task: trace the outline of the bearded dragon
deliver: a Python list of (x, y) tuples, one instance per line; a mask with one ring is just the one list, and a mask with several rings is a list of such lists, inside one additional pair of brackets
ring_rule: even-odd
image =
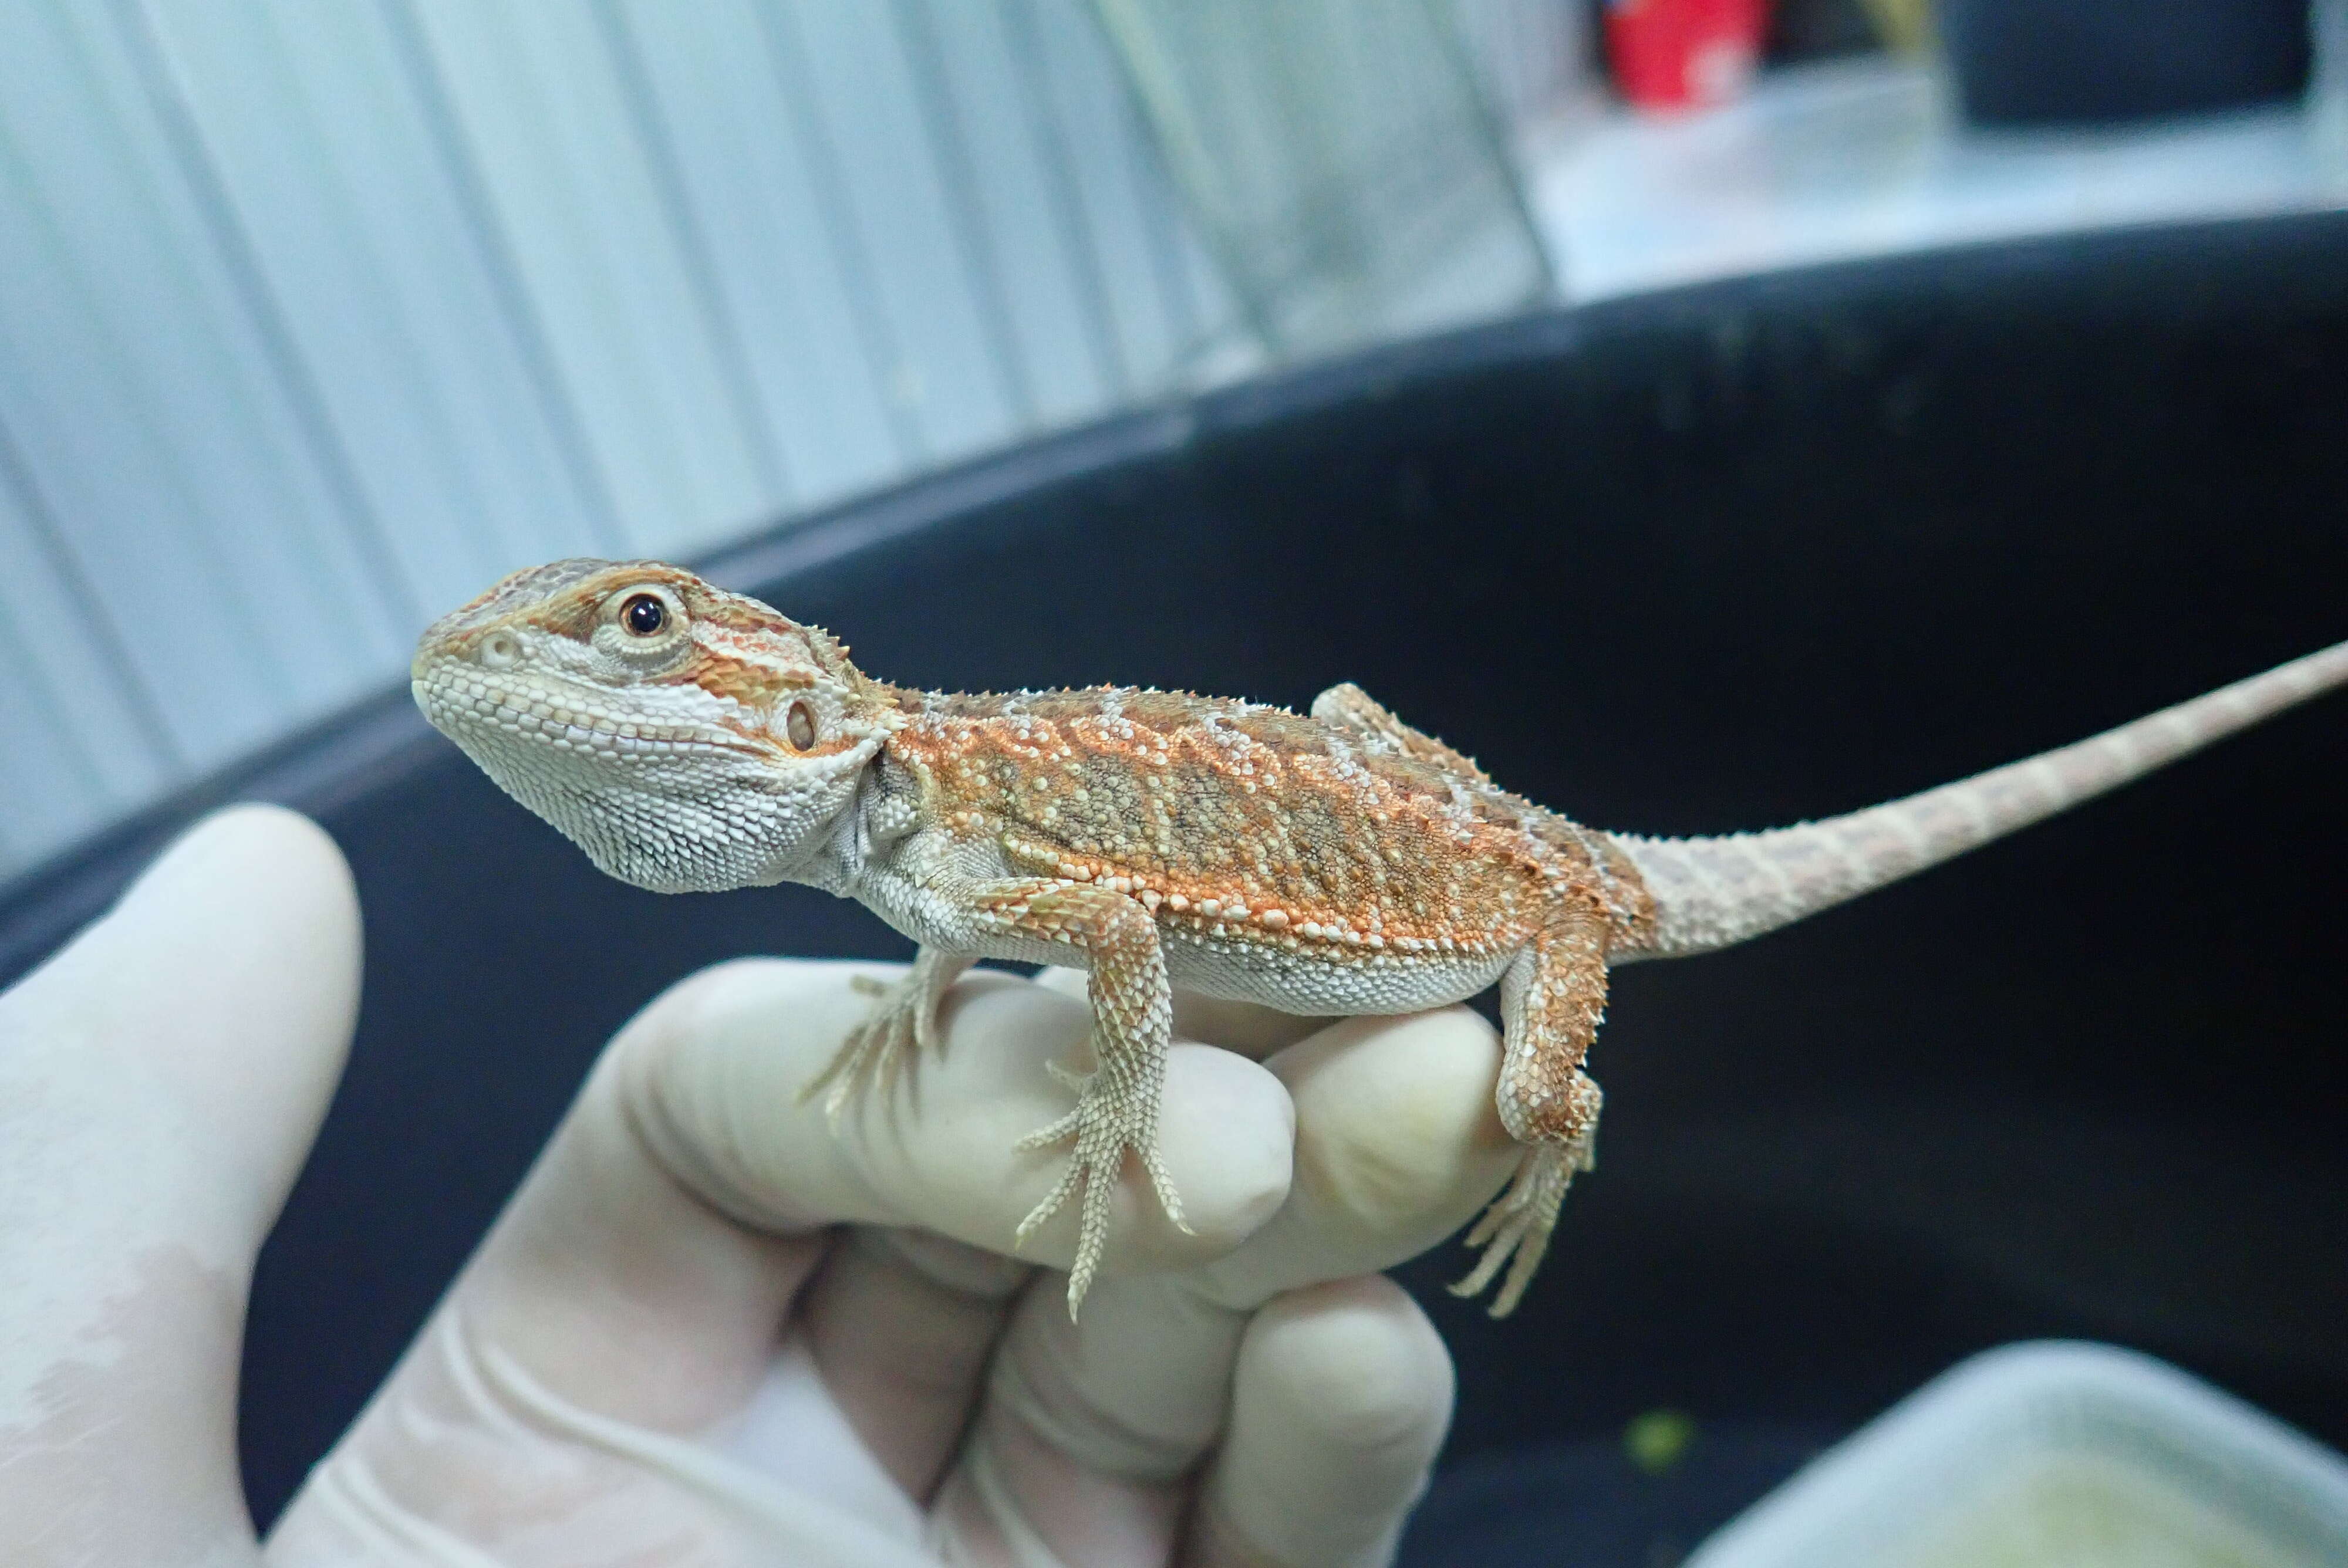
[(1611, 967), (1714, 950), (1756, 937), (2000, 837), (2348, 681), (2345, 642), (2076, 743), (1893, 802), (1795, 827), (1717, 837), (1655, 838), (1594, 830), (1500, 788), (1468, 757), (1401, 721), (1350, 683), (1323, 692), (1306, 715), (1243, 702), (1128, 687), (958, 695), (900, 688), (865, 675), (831, 635), (664, 563), (569, 559), (513, 574), (424, 632), (411, 671), (421, 711), (508, 792), (623, 882), (665, 893), (800, 882), (859, 901), (919, 944), (919, 955), (817, 1082), (835, 1117), (852, 1093), (932, 1045), (940, 997), (982, 957), (1086, 968), (1095, 1070), (1052, 1070), (1077, 1095), (1072, 1110), (1023, 1141), (1024, 1149), (1075, 1145), (1066, 1173), (1017, 1228), (1015, 1245), (1080, 1194), (1080, 1228), (1067, 1293), (1073, 1316), (1104, 1255), (1115, 1189), (1131, 1155), (1178, 1225), (1182, 1207), (1155, 1145), (1175, 987), (1306, 1015), (1397, 1014), (1454, 1003), (1498, 984), (1504, 1037), (1497, 1109), (1525, 1151), (1514, 1177), (1467, 1236), (1483, 1254), (1456, 1291), (1477, 1295), (1506, 1268), (1491, 1313), (1511, 1312), (1540, 1263), (1570, 1179), (1590, 1166), (1602, 1097), (1582, 1065), (1600, 1026)]

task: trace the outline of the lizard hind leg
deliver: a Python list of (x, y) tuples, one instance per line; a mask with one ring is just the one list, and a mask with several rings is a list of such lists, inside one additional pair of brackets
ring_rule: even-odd
[(1591, 1168), (1602, 1094), (1581, 1068), (1602, 1016), (1606, 982), (1602, 925), (1594, 914), (1576, 911), (1550, 921), (1503, 977), (1504, 1060), (1496, 1097), (1503, 1122), (1515, 1139), (1528, 1145), (1513, 1180), (1470, 1230), (1466, 1244), (1484, 1250), (1473, 1271), (1451, 1288), (1457, 1296), (1478, 1296), (1506, 1266), (1507, 1274), (1489, 1310), (1496, 1318), (1513, 1312), (1545, 1255), (1565, 1194), (1575, 1173)]
[(858, 1089), (877, 1080), (884, 1092), (892, 1088), (909, 1058), (937, 1048), (937, 1010), (944, 994), (975, 959), (923, 945), (907, 973), (892, 984), (860, 975), (851, 979), (851, 989), (874, 999), (872, 1008), (850, 1033), (827, 1068), (799, 1091), (802, 1103), (826, 1090), (824, 1107), (828, 1121), (837, 1124)]
[(1463, 783), (1489, 788), (1493, 782), (1476, 762), (1437, 739), (1409, 725), (1349, 682), (1322, 692), (1311, 705), (1311, 717), (1347, 732), (1371, 750), (1411, 757), (1434, 764)]
[[(1470, 1274), (1449, 1287), (1456, 1296), (1473, 1296), (1481, 1293), (1506, 1265), (1509, 1272), (1489, 1309), (1492, 1317), (1504, 1317), (1513, 1312), (1544, 1257), (1565, 1196), (1574, 1174), (1593, 1166), (1590, 1138), (1572, 1143), (1542, 1141), (1526, 1149), (1509, 1187), (1488, 1208), (1465, 1238), (1467, 1245), (1484, 1249)], [(1587, 1112), (1593, 1129), (1600, 1096), (1596, 1083), (1579, 1074), (1577, 1086), (1587, 1090)]]

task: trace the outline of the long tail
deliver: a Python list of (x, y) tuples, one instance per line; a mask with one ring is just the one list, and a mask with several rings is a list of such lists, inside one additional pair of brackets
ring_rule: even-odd
[(1919, 794), (1823, 821), (1753, 834), (1681, 839), (1609, 834), (1642, 873), (1657, 908), (1653, 945), (1615, 955), (1614, 962), (1706, 952), (1754, 938), (1942, 862), (2137, 778), (2210, 743), (2348, 682), (2348, 642), (2343, 642), (2070, 745)]

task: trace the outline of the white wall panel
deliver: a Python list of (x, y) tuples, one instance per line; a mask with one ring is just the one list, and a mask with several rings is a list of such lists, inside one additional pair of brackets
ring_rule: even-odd
[(1203, 340), (1237, 332), (1078, 0), (0, 0), (0, 856), (3, 874), (398, 674), (420, 625), (517, 566), (569, 553), (686, 555), (772, 518), (1168, 386)]
[(108, 599), (180, 753), (198, 765), (234, 754), (282, 728), (286, 712), (316, 709), (373, 683), (398, 648), (408, 588), (370, 567), (370, 519), (351, 515), (326, 481), (263, 337), (247, 319), (244, 297), (124, 44), (115, 9), (0, 6), (0, 419), (26, 475), (86, 578)]
[(1016, 433), (1012, 368), (995, 358), (996, 337), (980, 319), (986, 303), (966, 269), (936, 159), (927, 145), (912, 78), (886, 4), (846, 7), (822, 0), (774, 0), (760, 8), (777, 72), (819, 157), (834, 169), (863, 272), (871, 281), (887, 329), (887, 394), (916, 419), (926, 459), (955, 456)]
[(175, 777), (184, 764), (150, 695), (127, 657), (121, 630), (58, 538), (55, 524), (27, 487), (15, 449), (0, 445), (0, 580), (9, 587), (0, 598), (0, 798), (10, 809), (0, 813), (0, 857), (26, 855), (98, 826)]
[(638, 54), (679, 169), (683, 196), (705, 238), (711, 271), (740, 336), (739, 343), (795, 490), (802, 503), (830, 497), (891, 477), (917, 458), (919, 430), (887, 397), (887, 350), (870, 282), (825, 201), (798, 120), (786, 102), (764, 29), (748, 0), (712, 0), (683, 7), (659, 0), (630, 0), (617, 11)]
[[(1247, 362), (1255, 351), (1162, 169), (1085, 0), (0, 0), (0, 875), (20, 867), (354, 697), (397, 680), (420, 626), (515, 567), (568, 553), (688, 555), (778, 517)], [(1475, 0), (1485, 14), (1547, 0)]]
[(538, 314), (560, 376), (572, 391), (589, 449), (616, 502), (623, 542), (631, 550), (689, 548), (757, 519), (781, 490), (779, 469), (760, 460), (770, 448), (759, 422), (726, 375), (711, 329), (629, 115), (605, 36), (587, 5), (510, 0), (422, 0), (410, 15), (423, 39), (412, 63), (445, 98), (464, 152), (476, 163), (497, 227)]
[(1086, 12), (1079, 0), (1005, 0), (1007, 12), (1022, 24), (1040, 65), (1040, 79), (1031, 89), (1058, 131), (1074, 191), (1073, 211), (1086, 244), (1121, 391), (1128, 393), (1157, 384), (1191, 351), (1186, 298), (1173, 286), (1172, 259), (1160, 251), (1170, 241), (1161, 220), (1174, 210), (1174, 198), (1163, 183), (1150, 177), (1155, 165), (1134, 156), (1145, 138), (1103, 41), (1085, 23)]
[(592, 540), (617, 548), (616, 519), (544, 407), (492, 274), (493, 264), (439, 154), (424, 108), (403, 77), (394, 39), (374, 6), (283, 0), (252, 5), (173, 0), (152, 7), (157, 32), (314, 393), (416, 590), (418, 614), (458, 602), (499, 574)]

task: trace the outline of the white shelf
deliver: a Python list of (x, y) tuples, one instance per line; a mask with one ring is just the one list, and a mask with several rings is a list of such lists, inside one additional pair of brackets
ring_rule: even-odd
[(2107, 129), (1980, 132), (1957, 122), (1944, 80), (1931, 68), (1873, 57), (1770, 73), (1740, 102), (1673, 119), (1615, 110), (1567, 117), (1529, 140), (1526, 154), (1535, 217), (1560, 268), (1567, 298), (1581, 301), (1748, 272), (2004, 237), (2181, 219), (2317, 210), (2348, 203), (2339, 169), (2309, 113), (2286, 105)]

